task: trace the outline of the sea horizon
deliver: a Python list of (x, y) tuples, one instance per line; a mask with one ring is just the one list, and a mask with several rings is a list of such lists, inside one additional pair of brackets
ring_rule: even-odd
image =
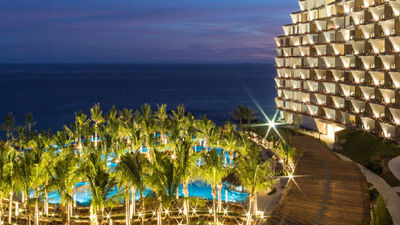
[(183, 104), (187, 111), (198, 117), (205, 115), (221, 126), (226, 120), (233, 120), (229, 113), (239, 105), (249, 106), (257, 110), (256, 101), (268, 115), (272, 115), (275, 109), (274, 97), (275, 93), (274, 79), (275, 69), (272, 63), (140, 63), (130, 64), (78, 63), (47, 64), (40, 63), (18, 64), (0, 64), (0, 103), (3, 109), (0, 113), (0, 120), (4, 118), (9, 111), (16, 117), (17, 124), (22, 124), (26, 113), (32, 113), (37, 124), (36, 129), (41, 130), (49, 128), (53, 130), (61, 129), (63, 124), (68, 124), (73, 120), (75, 112), (82, 111), (87, 114), (92, 105), (99, 103), (106, 113), (113, 105), (119, 109), (126, 108), (139, 109), (141, 105), (148, 103), (155, 109), (156, 105), (167, 104), (169, 110), (173, 110), (178, 104)]

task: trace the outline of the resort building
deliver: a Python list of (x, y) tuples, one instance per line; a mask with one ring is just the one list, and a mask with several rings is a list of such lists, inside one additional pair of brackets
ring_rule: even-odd
[(367, 131), (394, 141), (400, 141), (400, 28), (400, 1), (392, 0), (299, 0), (300, 10), (291, 14), (292, 23), (283, 26), (284, 35), (276, 37), (277, 51), (276, 64), (277, 70), (276, 85), (277, 91), (276, 106), (281, 112), (281, 116), (286, 122), (318, 131), (332, 137), (336, 131), (346, 128), (352, 128)]

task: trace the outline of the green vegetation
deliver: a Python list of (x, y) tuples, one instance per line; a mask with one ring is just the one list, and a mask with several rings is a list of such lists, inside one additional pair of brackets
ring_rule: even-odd
[(379, 196), (376, 201), (375, 206), (372, 207), (371, 212), (371, 225), (392, 225), (393, 223), (391, 216), (388, 211), (386, 205), (382, 196)]
[[(73, 219), (74, 192), (82, 188), (88, 188), (92, 197), (89, 212), (80, 218), (90, 218), (91, 224), (108, 224), (110, 210), (116, 206), (125, 208), (125, 224), (130, 225), (133, 218), (138, 219), (144, 224), (144, 218), (152, 218), (152, 212), (156, 213), (157, 224), (161, 225), (163, 221), (172, 219), (166, 209), (184, 209), (179, 215), (189, 225), (189, 212), (195, 205), (206, 205), (199, 200), (189, 198), (188, 187), (189, 182), (200, 179), (212, 185), (214, 223), (217, 223), (222, 212), (221, 194), (222, 182), (229, 174), (234, 174), (252, 196), (246, 211), (253, 215), (257, 215), (257, 209), (250, 204), (256, 199), (257, 192), (271, 187), (274, 180), (271, 160), (261, 160), (261, 149), (249, 139), (249, 131), (238, 132), (232, 123), (227, 122), (224, 127), (218, 127), (210, 120), (205, 117), (197, 119), (180, 106), (168, 113), (165, 105), (160, 105), (155, 112), (146, 104), (136, 111), (128, 109), (118, 110), (113, 107), (108, 113), (103, 113), (99, 105), (92, 106), (89, 116), (81, 112), (77, 113), (74, 122), (57, 132), (38, 132), (32, 128), (35, 124), (32, 115), (27, 114), (25, 124), (17, 127), (12, 114), (8, 114), (2, 127), (5, 132), (6, 140), (0, 140), (0, 221), (4, 215), (3, 208), (9, 209), (8, 223), (32, 224), (38, 225), (40, 215), (49, 216), (48, 192), (56, 191), (61, 197), (60, 209), (56, 218), (61, 218), (63, 225), (74, 223)], [(21, 198), (23, 218), (12, 215), (12, 197), (14, 194)], [(226, 149), (235, 160), (236, 165), (228, 166), (221, 153), (213, 150), (218, 147)], [(247, 109), (242, 111), (249, 119), (240, 118), (249, 124), (254, 116), (252, 110)], [(179, 199), (178, 191), (179, 185), (183, 185), (184, 198)], [(195, 146), (203, 145), (207, 150), (196, 153)], [(151, 189), (152, 194), (144, 197), (143, 192), (145, 187)], [(140, 198), (137, 203), (133, 195), (137, 189), (140, 193)], [(88, 185), (75, 188), (76, 182), (88, 182)], [(6, 207), (2, 204), (5, 198), (11, 199), (10, 205)], [(109, 158), (116, 164), (115, 168), (107, 165)], [(119, 187), (117, 195), (110, 195), (115, 187)], [(290, 157), (286, 147), (281, 154)]]
[(390, 171), (388, 167), (388, 162), (393, 158), (400, 155), (400, 146), (397, 145), (384, 140), (381, 138), (364, 132), (353, 130), (344, 130), (337, 133), (339, 148), (335, 148), (337, 152), (346, 156), (350, 158), (354, 161), (359, 163), (365, 167), (373, 171), (377, 174), (381, 176), (389, 185), (394, 186), (400, 186), (400, 181), (396, 179)]

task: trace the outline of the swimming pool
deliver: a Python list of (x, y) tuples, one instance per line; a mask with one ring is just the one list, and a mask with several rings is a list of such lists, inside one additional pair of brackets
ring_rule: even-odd
[[(189, 197), (198, 197), (203, 199), (212, 200), (212, 190), (211, 186), (200, 180), (188, 184), (188, 188), (189, 192)], [(87, 182), (80, 182), (75, 185), (73, 197), (78, 204), (86, 206), (89, 205), (92, 198), (89, 187)], [(235, 202), (242, 202), (246, 200), (248, 196), (248, 193), (237, 192), (227, 188), (227, 183), (224, 183), (222, 189), (222, 195), (221, 197), (222, 201)], [(49, 202), (51, 203), (58, 204), (61, 202), (61, 198), (58, 192), (53, 191), (48, 194)], [(112, 155), (107, 158), (107, 165), (110, 167), (115, 167), (118, 165), (113, 161), (113, 157)], [(224, 159), (227, 165), (231, 165), (229, 154), (230, 153), (224, 152)], [(114, 187), (109, 194), (109, 198), (115, 195), (119, 192), (118, 187)], [(197, 146), (193, 148), (198, 152), (203, 151), (205, 148), (201, 146)], [(183, 186), (182, 184), (179, 188), (179, 196), (184, 197), (182, 190)], [(151, 194), (151, 189), (145, 189), (144, 196)], [(139, 191), (136, 191), (135, 196), (136, 200), (138, 200), (140, 196)], [(218, 153), (223, 152), (222, 148), (217, 148), (215, 149)], [(146, 148), (142, 148), (142, 152), (147, 152)], [(201, 161), (198, 162), (201, 163)]]

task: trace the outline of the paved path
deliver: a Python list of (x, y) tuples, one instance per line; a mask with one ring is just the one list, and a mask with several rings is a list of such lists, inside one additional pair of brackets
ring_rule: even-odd
[(345, 162), (328, 149), (317, 140), (308, 136), (297, 136), (293, 138), (293, 142), (296, 148), (305, 150), (304, 154), (298, 163), (295, 172), (295, 182), (290, 181), (286, 191), (272, 215), (270, 219), (270, 224), (277, 224), (281, 225), (288, 224), (320, 224), (327, 225), (336, 224), (357, 225), (369, 223), (369, 205), (367, 188), (365, 180), (358, 167), (353, 162)]
[[(396, 192), (398, 188), (394, 188), (388, 185), (382, 178), (366, 168), (359, 164), (357, 164), (360, 168), (362, 172), (365, 176), (368, 182), (373, 184), (374, 186), (383, 197), (394, 222), (394, 225), (400, 225), (400, 197)], [(351, 161), (352, 160), (342, 155), (338, 154), (343, 160)]]
[(397, 179), (400, 180), (400, 156), (397, 157), (389, 161), (388, 166), (390, 170)]

